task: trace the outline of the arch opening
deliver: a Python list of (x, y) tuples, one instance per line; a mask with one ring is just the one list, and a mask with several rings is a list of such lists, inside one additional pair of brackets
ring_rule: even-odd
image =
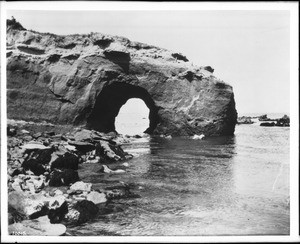
[(121, 107), (119, 112), (115, 120), (115, 128), (117, 132), (121, 134), (134, 135), (143, 133), (149, 126), (149, 120), (148, 118), (149, 114), (149, 110), (145, 103), (141, 99), (137, 98), (131, 98)]
[(124, 83), (117, 82), (110, 85), (104, 87), (98, 96), (95, 103), (90, 115), (87, 119), (87, 127), (98, 131), (107, 133), (110, 132), (117, 132), (116, 129), (115, 122), (116, 118), (119, 113), (121, 107), (130, 99), (134, 98), (138, 98), (142, 100), (149, 109), (148, 121), (149, 119), (149, 127), (143, 132), (151, 135), (159, 122), (158, 108), (148, 92), (144, 88)]

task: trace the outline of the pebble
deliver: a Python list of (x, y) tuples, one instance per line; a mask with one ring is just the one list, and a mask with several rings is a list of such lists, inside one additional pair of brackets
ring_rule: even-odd
[(29, 134), (30, 132), (24, 129), (22, 129), (21, 132), (23, 134)]
[(191, 138), (193, 139), (200, 140), (204, 138), (206, 136), (202, 134), (200, 135), (195, 135)]

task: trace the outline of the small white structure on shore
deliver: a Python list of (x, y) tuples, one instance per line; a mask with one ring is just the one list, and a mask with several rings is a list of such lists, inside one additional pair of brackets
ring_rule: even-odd
[(201, 140), (206, 136), (204, 134), (198, 135), (195, 134), (192, 138), (193, 139), (197, 140)]

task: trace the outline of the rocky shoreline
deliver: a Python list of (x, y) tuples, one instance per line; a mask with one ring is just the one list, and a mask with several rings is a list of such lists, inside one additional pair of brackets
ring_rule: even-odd
[[(114, 174), (124, 174), (132, 156), (122, 150), (120, 144), (129, 142), (132, 138), (111, 133), (106, 134), (80, 128), (70, 128), (44, 123), (35, 123), (8, 121), (7, 135), (8, 209), (9, 235), (67, 235), (67, 227), (85, 223), (99, 216), (121, 211), (123, 209), (114, 200), (140, 197), (132, 191), (134, 187), (121, 181), (106, 181), (104, 176)], [(94, 184), (83, 181), (81, 176), (83, 171), (87, 171), (90, 176), (103, 177), (103, 184)]]

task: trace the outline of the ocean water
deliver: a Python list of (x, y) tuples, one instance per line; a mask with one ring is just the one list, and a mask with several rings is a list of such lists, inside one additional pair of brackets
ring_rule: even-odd
[[(250, 125), (237, 125), (234, 136), (206, 138), (202, 140), (194, 140), (187, 138), (142, 138), (128, 144), (122, 145), (125, 151), (132, 153), (135, 157), (128, 162), (129, 166), (124, 174), (106, 176), (105, 180), (112, 181), (121, 181), (135, 185), (134, 192), (140, 195), (140, 198), (114, 200), (122, 210), (114, 213), (101, 216), (82, 226), (72, 228), (67, 231), (72, 235), (95, 235), (165, 236), (188, 235), (198, 236), (231, 235), (288, 235), (290, 228), (289, 183), (290, 160), (289, 155), (289, 135), (290, 129), (286, 127), (260, 127), (258, 123)], [(99, 175), (88, 179), (91, 183), (103, 182), (103, 176)]]

